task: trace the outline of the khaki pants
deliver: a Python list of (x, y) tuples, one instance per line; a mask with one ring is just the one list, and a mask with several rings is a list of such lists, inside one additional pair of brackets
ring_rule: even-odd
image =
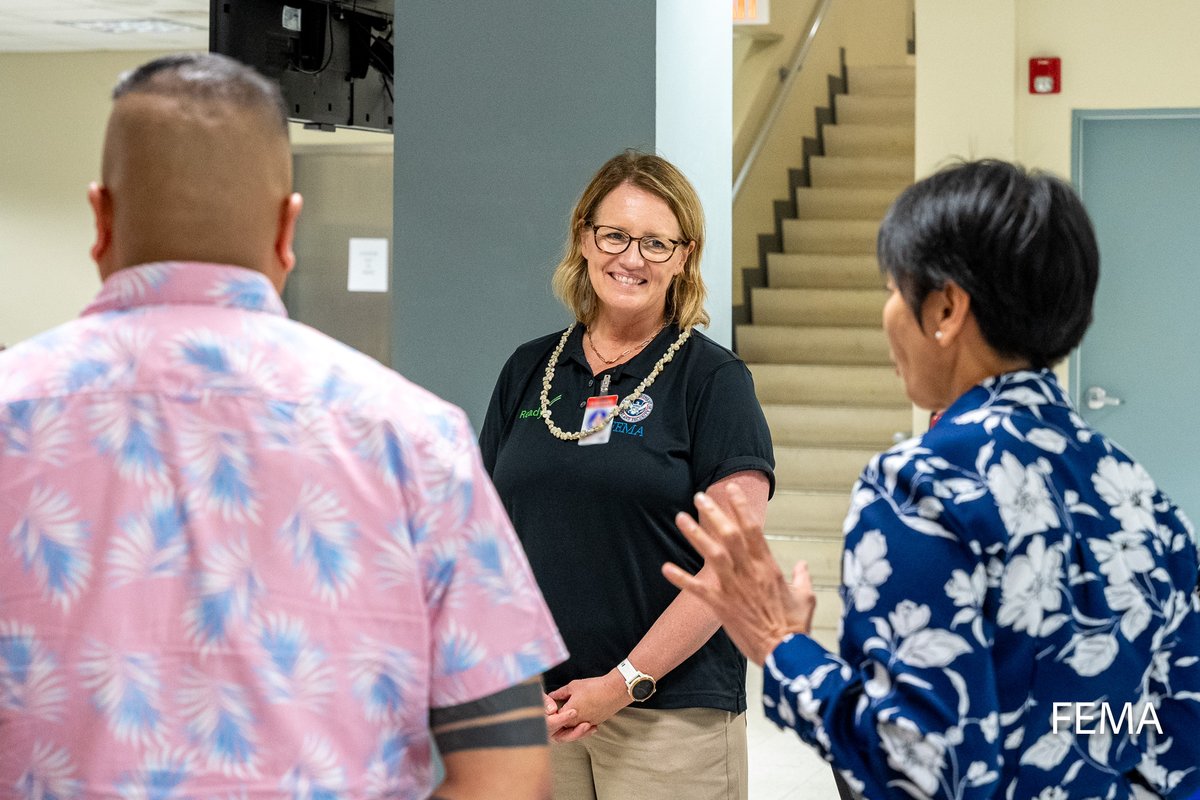
[(656, 710), (627, 707), (600, 726), (594, 733), (580, 742), (550, 745), (555, 800), (729, 800), (746, 800), (748, 794), (746, 716), (708, 708)]

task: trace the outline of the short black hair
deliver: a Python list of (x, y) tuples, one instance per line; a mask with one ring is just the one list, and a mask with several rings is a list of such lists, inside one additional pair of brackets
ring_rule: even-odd
[(224, 55), (212, 53), (179, 53), (158, 58), (120, 75), (111, 97), (116, 100), (128, 94), (142, 92), (207, 101), (221, 101), (249, 109), (256, 109), (277, 120), (281, 130), (286, 134), (288, 129), (287, 107), (278, 84), (268, 79), (249, 66)]
[(1049, 367), (1066, 356), (1082, 339), (1092, 319), (1093, 300), (1099, 276), (1099, 254), (1092, 225), (1078, 195), (1062, 179), (995, 159), (956, 164), (912, 185), (895, 200), (882, 222), (876, 245), (880, 269), (892, 278), (920, 323), (922, 306), (928, 294), (952, 280), (971, 297), (971, 308), (987, 343), (1003, 356), (1028, 359), (1035, 368)]

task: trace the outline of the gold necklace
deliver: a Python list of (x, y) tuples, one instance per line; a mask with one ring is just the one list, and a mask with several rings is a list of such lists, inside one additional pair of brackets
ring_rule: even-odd
[(568, 441), (576, 441), (601, 430), (615, 417), (629, 408), (653, 383), (667, 363), (671, 361), (675, 354), (691, 335), (692, 328), (684, 329), (677, 339), (655, 365), (651, 372), (636, 388), (633, 393), (624, 398), (618, 406), (608, 410), (602, 420), (593, 426), (578, 432), (568, 433), (559, 428), (552, 422), (549, 404), (549, 394), (555, 371), (555, 366), (571, 334), (577, 323), (572, 323), (563, 334), (557, 346), (551, 355), (544, 374), (540, 399), (541, 416), (552, 435), (561, 440)]
[(588, 342), (596, 356), (603, 362), (608, 365), (612, 365), (636, 349), (639, 350), (655, 338), (665, 327), (665, 323), (647, 338), (638, 344), (631, 346), (614, 358), (609, 359), (599, 352), (594, 343), (590, 328), (585, 328), (586, 337)]

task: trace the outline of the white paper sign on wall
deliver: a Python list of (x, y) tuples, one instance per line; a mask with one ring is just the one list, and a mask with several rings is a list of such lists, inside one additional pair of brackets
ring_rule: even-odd
[(388, 256), (388, 238), (350, 238), (349, 246), (348, 292), (387, 292), (390, 267)]

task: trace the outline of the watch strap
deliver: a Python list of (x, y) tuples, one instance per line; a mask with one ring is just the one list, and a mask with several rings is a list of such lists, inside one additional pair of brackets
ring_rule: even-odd
[(618, 671), (628, 687), (633, 681), (644, 674), (639, 670), (627, 659), (619, 663), (617, 667)]

